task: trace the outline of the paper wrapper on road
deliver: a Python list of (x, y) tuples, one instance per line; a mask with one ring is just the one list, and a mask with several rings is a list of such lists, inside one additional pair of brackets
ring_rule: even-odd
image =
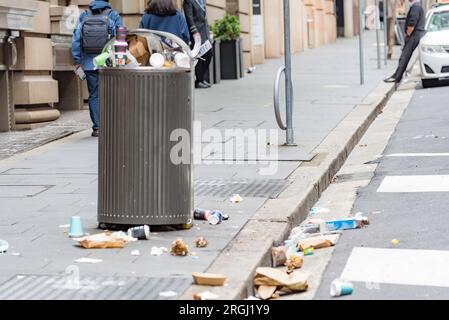
[(308, 290), (308, 279), (310, 274), (306, 272), (296, 271), (289, 275), (282, 271), (277, 269), (271, 268), (259, 268), (256, 270), (256, 274), (254, 278), (254, 284), (256, 287), (261, 286), (271, 287), (275, 286), (280, 290), (286, 292), (300, 292)]
[(304, 250), (309, 248), (318, 249), (331, 247), (335, 245), (337, 243), (339, 236), (338, 234), (332, 234), (330, 235), (313, 237), (297, 241), (297, 247), (300, 251), (304, 251)]
[(122, 248), (129, 242), (138, 241), (135, 239), (122, 232), (105, 232), (100, 234), (89, 236), (81, 238), (73, 239), (78, 242), (80, 246), (86, 249), (103, 249)]

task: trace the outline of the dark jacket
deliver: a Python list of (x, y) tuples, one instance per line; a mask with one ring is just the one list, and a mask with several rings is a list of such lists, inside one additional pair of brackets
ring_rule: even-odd
[[(184, 0), (183, 7), (185, 15), (190, 32), (191, 36), (196, 32), (200, 33), (203, 43), (208, 40), (210, 40), (210, 32), (206, 13), (206, 9), (201, 6), (197, 0)], [(192, 36), (191, 38), (193, 43)]]
[(426, 18), (425, 13), (423, 8), (419, 2), (415, 2), (410, 8), (410, 9), (407, 15), (405, 24), (405, 28), (412, 27), (414, 28), (414, 32), (417, 31), (425, 31)]
[(180, 11), (175, 13), (177, 14), (163, 16), (145, 13), (141, 20), (139, 28), (141, 28), (159, 31), (167, 32), (175, 35), (182, 39), (188, 45), (190, 41), (189, 31), (186, 20)]

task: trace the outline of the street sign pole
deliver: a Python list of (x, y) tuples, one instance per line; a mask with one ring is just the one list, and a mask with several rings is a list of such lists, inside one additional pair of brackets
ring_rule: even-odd
[(388, 11), (388, 5), (387, 0), (383, 0), (383, 16), (384, 36), (384, 62), (385, 66), (387, 66), (388, 54)]
[(364, 58), (363, 37), (363, 19), (364, 15), (362, 5), (362, 0), (358, 0), (359, 8), (359, 47), (360, 67), (360, 84), (364, 86)]
[(380, 15), (379, 4), (379, 0), (376, 0), (375, 3), (376, 9), (375, 7), (376, 21), (376, 34), (377, 54), (377, 65), (378, 69), (381, 69), (381, 57), (380, 38)]
[(285, 58), (285, 66), (286, 100), (286, 121), (287, 127), (286, 134), (287, 136), (286, 141), (286, 145), (294, 146), (294, 142), (293, 119), (292, 120), (293, 106), (293, 88), (292, 83), (291, 60), (291, 44), (290, 21), (290, 0), (284, 0), (284, 31), (285, 39), (284, 37), (285, 46), (284, 44)]

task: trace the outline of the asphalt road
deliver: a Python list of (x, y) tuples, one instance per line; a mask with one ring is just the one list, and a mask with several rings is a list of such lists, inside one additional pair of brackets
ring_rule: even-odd
[[(360, 189), (354, 207), (354, 212), (366, 212), (369, 216), (372, 224), (367, 228), (362, 230), (346, 231), (335, 249), (334, 255), (324, 274), (322, 283), (314, 299), (329, 299), (330, 284), (334, 279), (343, 278), (354, 283), (354, 294), (339, 299), (449, 299), (449, 127), (449, 87), (416, 90), (412, 99), (380, 159), (374, 178), (367, 187)], [(392, 239), (398, 239), (400, 244), (392, 245)]]

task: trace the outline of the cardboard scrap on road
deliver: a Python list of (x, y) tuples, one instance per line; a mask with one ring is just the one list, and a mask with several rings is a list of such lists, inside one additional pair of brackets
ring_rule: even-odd
[(194, 272), (192, 275), (194, 280), (194, 283), (198, 285), (211, 286), (224, 286), (226, 279), (226, 277), (222, 275), (217, 274), (199, 273)]
[(339, 238), (339, 234), (329, 234), (331, 235), (318, 236), (300, 240), (297, 243), (297, 248), (301, 251), (303, 251), (310, 248), (317, 249), (326, 248), (334, 246), (337, 242)]
[(267, 300), (273, 298), (274, 295), (277, 290), (277, 286), (260, 286), (258, 289), (258, 293), (259, 297), (263, 300)]
[(274, 285), (279, 290), (289, 293), (306, 291), (308, 288), (308, 279), (311, 273), (296, 271), (289, 275), (282, 271), (277, 269), (271, 268), (265, 268), (261, 267), (256, 270), (256, 274), (254, 278), (254, 284), (256, 287), (263, 286), (273, 287)]

